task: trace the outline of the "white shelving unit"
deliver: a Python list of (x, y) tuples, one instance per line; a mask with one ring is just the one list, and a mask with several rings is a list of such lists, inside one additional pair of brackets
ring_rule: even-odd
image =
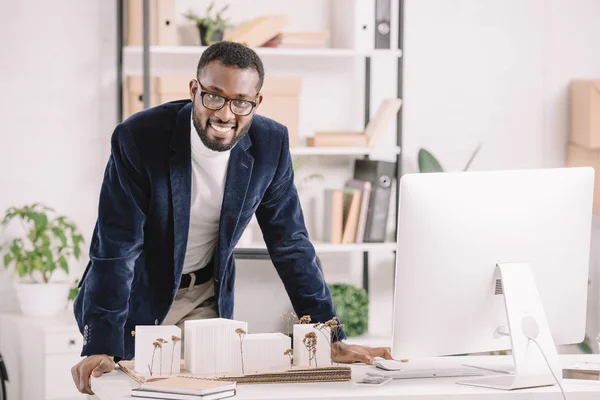
[[(321, 48), (311, 49), (289, 48), (277, 48), (259, 47), (254, 49), (260, 57), (323, 57), (336, 58), (375, 57), (381, 55), (386, 55), (400, 57), (403, 53), (399, 50), (382, 49), (366, 50), (362, 51), (360, 50), (336, 48)], [(176, 55), (190, 55), (198, 58), (207, 47), (201, 46), (150, 46), (149, 50), (151, 57), (170, 57)], [(143, 50), (142, 46), (124, 46), (123, 50), (124, 60), (127, 64), (130, 57), (141, 57)]]
[(362, 147), (317, 147), (300, 146), (296, 147), (292, 147), (290, 150), (291, 156), (368, 156), (370, 157), (379, 155), (386, 156), (390, 154), (396, 155), (400, 155), (400, 147), (396, 146), (392, 148)]
[[(397, 96), (401, 98), (402, 89), (402, 44), (400, 27), (403, 9), (403, 0), (396, 0), (398, 9), (392, 8), (392, 13), (399, 11), (397, 31), (392, 24), (391, 39), (388, 48), (374, 48), (375, 32), (381, 24), (375, 20), (375, 1), (357, 0), (330, 0), (340, 10), (332, 16), (335, 20), (332, 25), (332, 29), (339, 29), (336, 47), (311, 49), (258, 47), (254, 49), (261, 58), (274, 64), (296, 67), (301, 66), (309, 68), (313, 78), (321, 66), (364, 65), (364, 82), (350, 81), (349, 85), (363, 85), (363, 95), (351, 100), (354, 104), (364, 104), (364, 125), (370, 119), (372, 90), (371, 86), (372, 60), (379, 60), (386, 65), (398, 61), (398, 75)], [(198, 60), (206, 47), (185, 45), (179, 46), (149, 45), (149, 31), (145, 31), (143, 36), (143, 46), (122, 46), (119, 61), (120, 74), (122, 78), (129, 76), (144, 76), (144, 92), (149, 88), (149, 76), (160, 76), (179, 72), (187, 74), (196, 67)], [(361, 157), (391, 161), (396, 160), (397, 177), (400, 177), (401, 133), (401, 118), (398, 117), (397, 135), (396, 145), (381, 144), (376, 147), (319, 147), (297, 146), (289, 148), (293, 157), (343, 157), (354, 158)], [(369, 263), (368, 258), (369, 252), (396, 252), (396, 242), (380, 243), (364, 243), (340, 244), (313, 242), (317, 253), (337, 253), (358, 252), (363, 253), (363, 287), (368, 290)], [(235, 248), (242, 253), (246, 250), (251, 252), (266, 250), (264, 243)], [(149, 98), (148, 93), (143, 93), (144, 102)], [(149, 17), (145, 14), (144, 19), (148, 21)], [(395, 35), (399, 36), (396, 44), (395, 39)]]
[[(317, 253), (333, 253), (340, 252), (338, 253), (357, 252), (382, 251), (396, 251), (396, 242), (372, 243), (361, 243), (337, 244), (318, 242), (313, 241), (312, 243)], [(237, 250), (264, 250), (266, 248), (264, 243), (257, 243), (244, 246)]]

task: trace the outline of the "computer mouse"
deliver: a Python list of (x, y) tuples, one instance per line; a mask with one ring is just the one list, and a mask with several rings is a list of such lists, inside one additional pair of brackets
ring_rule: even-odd
[(374, 360), (373, 365), (380, 369), (382, 369), (388, 371), (399, 371), (405, 368), (406, 364), (400, 361), (392, 360), (388, 360), (383, 359), (379, 360)]

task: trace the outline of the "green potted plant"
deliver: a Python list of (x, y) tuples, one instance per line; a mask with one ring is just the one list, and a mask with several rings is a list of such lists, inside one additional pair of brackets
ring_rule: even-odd
[[(69, 281), (69, 260), (79, 259), (81, 255), (81, 246), (84, 240), (74, 223), (64, 216), (56, 215), (54, 210), (41, 204), (32, 204), (20, 208), (14, 207), (9, 208), (0, 224), (6, 229), (13, 222), (21, 222), (14, 228), (21, 226), (25, 231), (0, 247), (0, 251), (3, 255), (3, 262), (6, 269), (12, 268), (19, 279), (14, 283), (20, 307), (23, 313), (30, 316), (45, 316), (54, 315), (65, 311), (69, 299), (74, 293), (72, 285)], [(64, 272), (63, 277), (59, 277), (59, 271)]]
[(343, 284), (339, 283), (329, 285), (330, 290), (339, 321), (344, 324), (344, 331), (347, 337), (359, 336), (367, 333), (368, 323), (368, 313), (369, 301), (368, 296), (365, 290), (349, 284)]
[(222, 17), (223, 12), (229, 8), (229, 5), (226, 5), (212, 17), (211, 12), (215, 3), (211, 3), (206, 11), (206, 15), (202, 17), (194, 13), (190, 10), (183, 16), (193, 22), (194, 22), (199, 31), (201, 46), (209, 46), (213, 43), (223, 40), (224, 31), (233, 26), (227, 21), (229, 20)]
[[(425, 149), (420, 149), (418, 153), (418, 168), (420, 173), (429, 173), (444, 172), (444, 168), (442, 167), (440, 163), (432, 153)], [(482, 145), (480, 143), (477, 147), (471, 156), (463, 170), (463, 171), (467, 171), (475, 158), (477, 154), (480, 150)]]

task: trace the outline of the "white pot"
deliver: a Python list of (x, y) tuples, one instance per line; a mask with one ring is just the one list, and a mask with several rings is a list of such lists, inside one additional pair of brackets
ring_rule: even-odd
[(57, 315), (65, 312), (67, 306), (69, 293), (71, 285), (68, 283), (50, 283), (46, 284), (38, 283), (25, 283), (17, 282), (15, 287), (21, 310), (25, 315), (34, 317), (51, 316)]

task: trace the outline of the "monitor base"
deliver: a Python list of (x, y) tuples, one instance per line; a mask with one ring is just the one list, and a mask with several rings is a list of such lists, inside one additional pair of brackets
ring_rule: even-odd
[(561, 377), (561, 369), (556, 348), (547, 321), (531, 269), (529, 263), (503, 263), (496, 266), (498, 278), (495, 295), (503, 295), (505, 304), (508, 326), (508, 330), (504, 327), (498, 327), (494, 333), (494, 337), (510, 336), (514, 366), (514, 373), (497, 376), (471, 379), (457, 382), (459, 384), (508, 390), (554, 385), (558, 383), (553, 376)]

